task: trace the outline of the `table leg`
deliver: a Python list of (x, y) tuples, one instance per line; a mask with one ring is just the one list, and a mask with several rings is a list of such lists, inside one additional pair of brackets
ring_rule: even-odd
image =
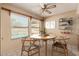
[(45, 54), (47, 57), (47, 41), (45, 41)]

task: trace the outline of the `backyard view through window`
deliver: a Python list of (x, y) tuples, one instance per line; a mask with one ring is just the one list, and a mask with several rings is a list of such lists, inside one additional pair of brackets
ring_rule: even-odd
[[(29, 17), (26, 17), (26, 16), (15, 13), (11, 13), (11, 37), (13, 40), (14, 38), (22, 38), (22, 37), (28, 37), (28, 35), (37, 35), (37, 34), (40, 34), (40, 21), (36, 19), (32, 18), (31, 21), (29, 21)], [(28, 29), (30, 29), (31, 31), (29, 32), (29, 30)], [(31, 24), (29, 28), (29, 24)], [(30, 23), (29, 23), (30, 22)]]
[(11, 13), (11, 28), (12, 26), (11, 31), (11, 38), (18, 38), (25, 37), (26, 36), (27, 38), (28, 34), (28, 17), (26, 17), (26, 16), (14, 13)]

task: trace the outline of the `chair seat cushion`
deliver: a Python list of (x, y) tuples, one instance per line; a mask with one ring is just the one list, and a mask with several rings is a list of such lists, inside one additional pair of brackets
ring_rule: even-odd
[(40, 46), (36, 45), (33, 45), (29, 46), (24, 46), (24, 50), (28, 52), (29, 51), (31, 51), (35, 49), (39, 49)]
[(65, 48), (66, 46), (66, 44), (62, 44), (61, 42), (55, 42), (53, 45), (53, 46), (61, 48)]

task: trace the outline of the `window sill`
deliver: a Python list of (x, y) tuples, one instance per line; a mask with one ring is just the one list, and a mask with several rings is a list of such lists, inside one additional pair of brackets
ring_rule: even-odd
[(29, 37), (20, 37), (18, 38), (10, 38), (13, 40), (25, 39)]

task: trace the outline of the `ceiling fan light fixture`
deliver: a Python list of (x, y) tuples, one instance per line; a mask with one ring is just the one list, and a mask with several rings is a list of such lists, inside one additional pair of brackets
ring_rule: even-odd
[(52, 12), (53, 11), (48, 10), (56, 7), (56, 4), (48, 3), (42, 3), (40, 4), (42, 12), (40, 13), (43, 15), (45, 13), (51, 14)]

